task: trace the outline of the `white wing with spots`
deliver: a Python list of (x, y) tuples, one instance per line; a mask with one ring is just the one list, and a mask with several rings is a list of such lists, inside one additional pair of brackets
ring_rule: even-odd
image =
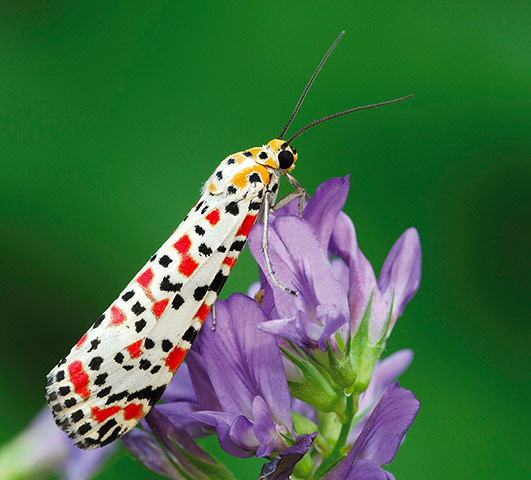
[(82, 448), (89, 449), (108, 444), (134, 427), (158, 400), (188, 351), (245, 243), (248, 234), (260, 209), (265, 188), (279, 181), (274, 175), (272, 183), (266, 169), (247, 156), (237, 154), (225, 159), (207, 182), (200, 200), (181, 224), (91, 328), (48, 375), (47, 397), (57, 424)]

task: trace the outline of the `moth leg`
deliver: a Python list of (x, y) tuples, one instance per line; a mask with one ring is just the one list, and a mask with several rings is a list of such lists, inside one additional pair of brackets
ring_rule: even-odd
[(288, 181), (295, 189), (294, 191), (288, 194), (273, 205), (272, 211), (275, 211), (289, 203), (289, 202), (295, 198), (299, 198), (298, 212), (298, 216), (302, 218), (302, 214), (304, 207), (304, 202), (309, 201), (311, 197), (304, 188), (298, 180), (290, 174), (286, 173), (284, 175)]
[(286, 205), (295, 198), (299, 198), (298, 207), (298, 216), (302, 217), (304, 206), (304, 202), (307, 196), (306, 190), (301, 187), (300, 189), (296, 189), (295, 191), (291, 192), (276, 202), (271, 208), (272, 212), (276, 211)]
[(282, 284), (277, 278), (275, 274), (272, 269), (271, 262), (268, 249), (268, 230), (269, 224), (270, 202), (270, 193), (266, 191), (264, 201), (264, 226), (262, 242), (262, 249), (264, 253), (267, 270), (269, 276), (275, 285), (276, 286), (285, 292), (295, 295), (298, 295), (298, 292), (287, 287)]
[[(297, 190), (305, 190), (300, 182), (294, 177), (291, 174), (287, 173), (284, 175), (290, 184)], [(309, 201), (311, 199), (311, 195), (307, 193), (305, 193), (305, 200)]]
[(216, 306), (215, 308), (216, 303), (214, 302), (211, 309), (212, 313), (212, 325), (211, 330), (214, 331), (216, 330)]

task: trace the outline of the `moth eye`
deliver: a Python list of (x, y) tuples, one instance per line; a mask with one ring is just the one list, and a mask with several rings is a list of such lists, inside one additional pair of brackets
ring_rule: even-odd
[(294, 161), (294, 157), (292, 153), (288, 150), (282, 150), (278, 155), (279, 164), (281, 169), (287, 169), (291, 167), (293, 165)]

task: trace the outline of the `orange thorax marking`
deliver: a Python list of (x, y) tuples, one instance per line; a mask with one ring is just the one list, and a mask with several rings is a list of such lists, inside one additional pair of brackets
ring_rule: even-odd
[(266, 168), (262, 166), (257, 164), (256, 166), (248, 167), (239, 172), (240, 173), (235, 174), (232, 180), (233, 185), (241, 189), (242, 189), (248, 185), (248, 177), (251, 173), (256, 172), (261, 176), (263, 183), (267, 185), (269, 182), (269, 174)]

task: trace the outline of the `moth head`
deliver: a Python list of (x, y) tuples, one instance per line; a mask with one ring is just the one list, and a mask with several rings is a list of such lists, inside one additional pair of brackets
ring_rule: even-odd
[(279, 139), (272, 139), (268, 144), (275, 156), (277, 161), (277, 167), (286, 173), (290, 172), (295, 167), (295, 163), (297, 159), (297, 152), (295, 148), (288, 144), (285, 140)]

